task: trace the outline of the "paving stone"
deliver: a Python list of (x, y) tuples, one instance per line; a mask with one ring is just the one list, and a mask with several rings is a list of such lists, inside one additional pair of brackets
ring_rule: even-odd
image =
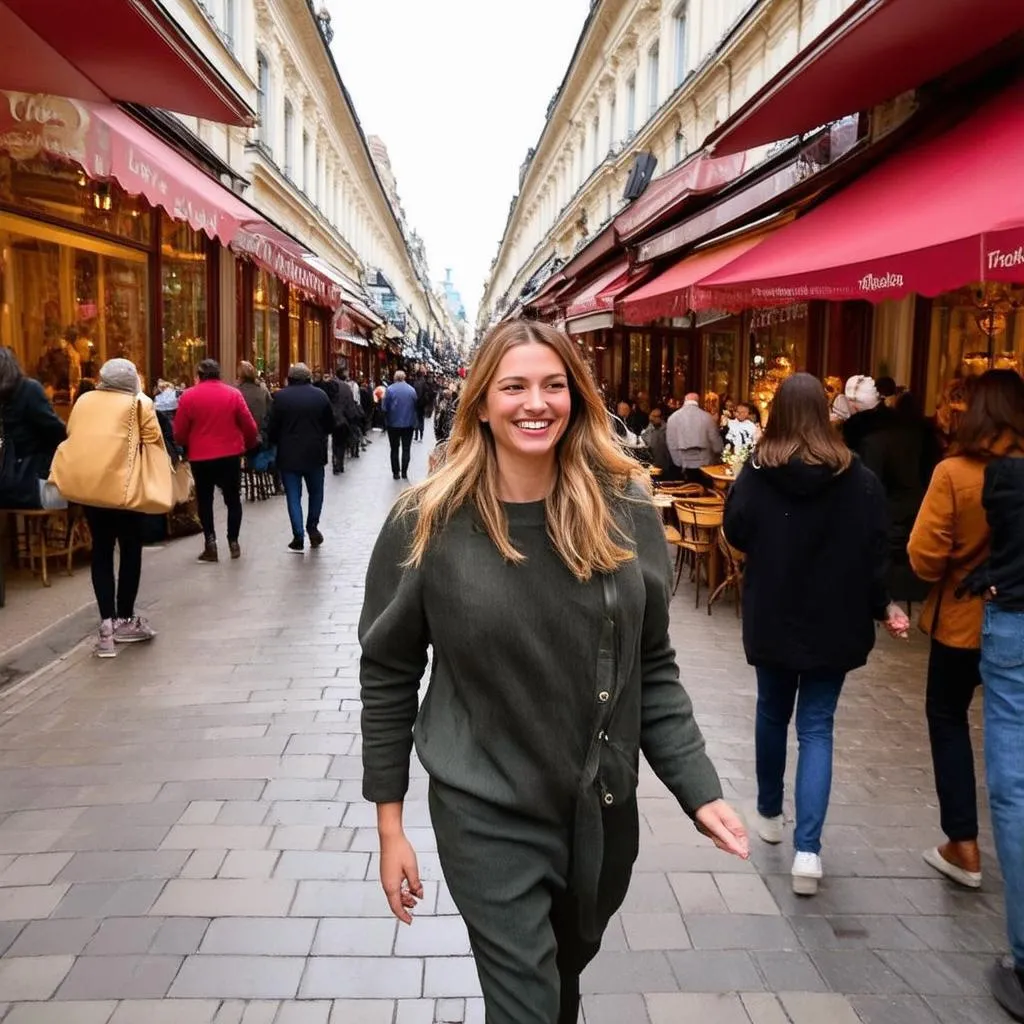
[(823, 949), (855, 949), (859, 948), (886, 949), (927, 949), (927, 944), (910, 929), (904, 919), (893, 916), (860, 916), (804, 917), (800, 916), (789, 920), (803, 947), (808, 950)]
[(650, 1019), (644, 997), (638, 994), (585, 995), (582, 1000), (582, 1008), (586, 1024), (649, 1024)]
[(635, 952), (613, 952), (601, 951), (585, 971), (581, 980), (581, 990), (589, 994), (676, 991), (678, 987), (666, 953), (649, 951)]
[(832, 990), (849, 994), (903, 994), (911, 991), (903, 979), (892, 970), (871, 950), (846, 950), (841, 952), (829, 951), (814, 951), (810, 953), (811, 959)]
[(69, 862), (60, 873), (60, 880), (66, 882), (99, 882), (125, 880), (162, 879), (177, 877), (189, 856), (184, 852), (172, 851), (168, 852), (99, 852), (77, 853), (69, 857)]
[[(358, 881), (329, 882), (323, 881), (300, 881), (291, 913), (296, 916), (378, 917), (387, 912), (387, 902), (378, 882)], [(420, 905), (419, 915), (428, 912), (423, 909), (432, 907), (436, 898), (437, 882), (424, 882), (424, 899)]]
[(217, 877), (228, 855), (228, 851), (224, 849), (203, 849), (192, 852), (180, 873), (180, 877), (184, 879), (212, 879)]
[(117, 1005), (115, 1001), (93, 1001), (95, 1002), (21, 1003), (13, 1007), (4, 1019), (5, 1024), (107, 1024)]
[(721, 951), (691, 950), (687, 951), (669, 952), (667, 956), (677, 983), (674, 987), (687, 992), (709, 992), (762, 991), (765, 983), (748, 953), (740, 951)]
[(16, 957), (21, 956), (42, 956), (66, 954), (75, 955), (81, 953), (98, 928), (99, 921), (91, 919), (80, 920), (42, 920), (29, 922), (20, 933), (19, 937), (10, 948), (7, 955)]
[(650, 994), (646, 996), (647, 1009), (651, 1024), (678, 1024), (682, 1021), (708, 1021), (717, 1024), (750, 1024), (749, 1018), (738, 995), (699, 993), (672, 993), (668, 994)]
[(214, 1018), (220, 1004), (218, 1000), (205, 1000), (191, 999), (187, 1000), (170, 999), (162, 1001), (148, 1000), (127, 1000), (119, 1003), (109, 1024), (213, 1024)]
[(410, 927), (402, 927), (398, 929), (394, 950), (395, 956), (445, 957), (469, 956), (470, 952), (470, 944), (466, 927), (461, 918), (453, 916), (439, 917), (421, 917)]
[[(423, 961), (411, 958), (388, 960), (382, 968), (382, 961), (373, 958), (351, 957), (344, 958), (326, 957), (312, 957), (309, 961), (298, 995), (303, 999), (391, 999), (420, 997), (423, 983)], [(452, 994), (449, 989), (445, 994)]]
[(786, 951), (755, 951), (751, 955), (764, 977), (767, 988), (773, 992), (786, 991), (817, 992), (827, 990), (827, 986), (808, 955), (802, 952)]
[(43, 810), (28, 810), (16, 811), (4, 819), (0, 826), (0, 835), (10, 832), (62, 830), (70, 829), (85, 812), (84, 808), (59, 808)]
[(424, 961), (423, 995), (427, 997), (473, 997), (482, 995), (475, 963), (471, 956), (463, 957), (428, 957)]
[(339, 999), (334, 1001), (329, 1024), (393, 1024), (396, 1003), (392, 1000)]
[(137, 917), (139, 918), (109, 918), (101, 923), (99, 928), (89, 943), (85, 951), (88, 956), (144, 954), (148, 952), (164, 922), (157, 918)]
[(668, 877), (672, 889), (683, 915), (696, 914), (711, 914), (728, 913), (728, 908), (715, 881), (715, 876), (709, 873), (691, 872), (687, 873), (671, 873)]
[(81, 829), (73, 829), (63, 833), (51, 846), (50, 850), (57, 850), (81, 852), (94, 851), (150, 851), (158, 848), (169, 830), (164, 826), (144, 826), (128, 825)]
[(310, 952), (317, 925), (315, 920), (303, 918), (219, 918), (211, 922), (200, 948), (201, 954), (220, 954), (280, 956), (304, 956)]
[(821, 1024), (824, 1020), (830, 1024), (860, 1024), (857, 1015), (845, 996), (836, 994), (802, 993), (780, 993), (779, 998), (788, 1013), (793, 1024)]
[(908, 984), (910, 990), (920, 995), (953, 996), (985, 995), (989, 991), (984, 978), (984, 970), (992, 961), (990, 957), (981, 957), (975, 954), (908, 951), (879, 951), (878, 957)]
[(55, 997), (62, 1000), (119, 999), (139, 999), (160, 998), (166, 994), (182, 963), (181, 958), (173, 956), (79, 956)]
[(12, 945), (25, 927), (25, 922), (9, 921), (0, 921), (0, 956), (3, 956)]
[[(459, 1017), (442, 1016), (440, 1007), (444, 1001), (429, 999), (407, 999), (397, 1001), (396, 1006), (395, 1024), (437, 1024), (451, 1020), (461, 1024), (464, 1014), (460, 1011)], [(449, 1004), (465, 1005), (463, 1000), (448, 1000)], [(439, 1008), (435, 1014), (435, 1007)]]
[(276, 850), (316, 850), (320, 848), (325, 832), (325, 827), (317, 825), (292, 825), (275, 827), (269, 847)]
[(348, 805), (344, 803), (325, 801), (278, 801), (273, 804), (267, 818), (268, 824), (284, 826), (299, 825), (313, 825), (327, 827), (335, 827), (340, 826)]
[(6, 921), (45, 918), (51, 914), (68, 892), (68, 884), (57, 884), (21, 887), (0, 888), (0, 920)]
[(267, 785), (262, 797), (264, 801), (296, 801), (333, 800), (338, 789), (338, 781), (328, 779), (304, 780), (294, 779), (273, 779)]
[(48, 885), (53, 882), (64, 867), (73, 856), (70, 852), (27, 854), (17, 856), (5, 867), (0, 872), (0, 887)]
[(628, 947), (632, 950), (654, 950), (685, 949), (691, 948), (691, 942), (681, 915), (677, 913), (654, 913), (638, 914), (622, 913), (621, 919)]
[(280, 856), (280, 850), (230, 850), (217, 870), (217, 877), (233, 879), (258, 878), (269, 878), (272, 874)]
[(68, 955), (11, 957), (0, 960), (0, 1002), (14, 1002), (50, 999), (72, 967), (75, 957)]
[(175, 954), (186, 955), (197, 952), (210, 922), (202, 918), (168, 918), (161, 923), (149, 950), (152, 954)]
[(740, 999), (744, 1008), (750, 1019), (751, 1024), (790, 1024), (789, 1018), (774, 994), (766, 993), (740, 993)]
[(127, 881), (125, 882), (85, 883), (73, 884), (52, 914), (53, 918), (75, 918), (86, 917), (101, 918), (115, 916), (139, 916), (147, 913), (164, 887), (164, 881)]
[(257, 826), (263, 824), (269, 811), (268, 803), (258, 801), (230, 801), (223, 804), (216, 818), (216, 824), (227, 826)]
[(224, 801), (194, 801), (189, 804), (187, 809), (177, 821), (177, 825), (209, 825), (214, 824), (224, 804)]
[(288, 1002), (282, 1003), (273, 1024), (329, 1024), (332, 1005), (331, 1001), (309, 1001), (307, 1002)]
[(264, 849), (270, 840), (273, 830), (270, 826), (235, 826), (207, 824), (203, 825), (175, 825), (160, 845), (163, 850), (244, 849)]
[(762, 879), (754, 875), (723, 874), (715, 874), (716, 884), (730, 913), (741, 915), (779, 915), (781, 911)]
[(370, 857), (366, 853), (310, 851), (291, 851), (287, 850), (282, 853), (274, 872), (275, 878), (296, 879), (362, 880), (366, 878)]
[(169, 993), (173, 998), (198, 998), (211, 997), (257, 999), (290, 999), (295, 997), (306, 961), (302, 957), (280, 956), (225, 956), (200, 954), (187, 957)]
[(795, 933), (787, 920), (780, 917), (734, 914), (725, 915), (689, 915), (686, 919), (686, 924), (693, 946), (697, 949), (798, 950), (800, 946)]
[[(393, 918), (327, 918), (319, 921), (313, 947), (313, 956), (389, 956), (393, 950), (398, 922)], [(415, 930), (428, 919), (416, 920), (411, 930)]]
[(168, 882), (152, 910), (153, 914), (171, 916), (226, 917), (236, 916), (261, 917), (287, 915), (295, 890), (295, 883), (282, 880), (232, 880), (228, 879), (198, 880), (175, 879)]
[(653, 913), (662, 912), (673, 907), (675, 903), (675, 897), (665, 875), (661, 873), (634, 873), (630, 885), (629, 890), (621, 908), (625, 913)]
[(861, 996), (849, 996), (848, 1001), (862, 1024), (934, 1024), (936, 1018), (927, 1005), (919, 996)]

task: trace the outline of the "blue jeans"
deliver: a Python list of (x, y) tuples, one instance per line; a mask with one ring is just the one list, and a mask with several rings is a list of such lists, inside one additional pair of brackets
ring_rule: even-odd
[(758, 695), (755, 732), (758, 811), (765, 817), (782, 815), (788, 728), (796, 704), (796, 724), (799, 747), (795, 787), (796, 821), (794, 847), (797, 852), (821, 853), (821, 838), (831, 791), (834, 716), (845, 674), (800, 673), (757, 666)]
[(992, 821), (998, 858), (1005, 882), (1005, 902), (1010, 948), (1018, 969), (1024, 969), (1024, 611), (1009, 611), (989, 602), (985, 609), (981, 651), (981, 672), (984, 688), (985, 760)]
[(309, 502), (308, 516), (305, 521), (307, 529), (318, 528), (323, 505), (325, 474), (324, 466), (315, 470), (300, 472), (281, 471), (281, 474), (293, 536), (299, 539), (304, 538), (302, 502), (302, 488), (304, 482), (308, 492)]

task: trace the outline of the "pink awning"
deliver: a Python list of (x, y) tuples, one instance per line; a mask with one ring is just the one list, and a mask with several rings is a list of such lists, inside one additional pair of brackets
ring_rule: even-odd
[(1024, 192), (1021, 188), (1021, 168), (1024, 164), (1024, 78), (945, 133), (923, 141), (896, 155), (778, 232), (755, 249), (702, 281), (698, 301), (708, 307), (783, 304), (811, 299), (865, 299), (876, 302), (916, 293), (931, 296), (982, 280), (1024, 281)]
[(945, 73), (979, 55), (1024, 28), (1024, 2), (1012, 0), (858, 0), (707, 138), (705, 145), (718, 155), (734, 153), (803, 133), (841, 117), (869, 109)]
[[(566, 307), (565, 314), (566, 320), (596, 312), (611, 310), (614, 304), (614, 295), (618, 291), (614, 286), (621, 282), (622, 287), (627, 286), (629, 273), (627, 260), (622, 258), (577, 294)], [(610, 290), (612, 294), (606, 294), (606, 290)]]
[(620, 319), (626, 324), (643, 324), (661, 318), (685, 316), (694, 307), (694, 285), (762, 243), (766, 232), (758, 232), (688, 256), (634, 292), (617, 306)]
[(0, 69), (0, 87), (32, 93), (56, 94), (94, 102), (121, 101), (167, 109), (228, 124), (251, 126), (256, 118), (244, 100), (228, 85), (197, 44), (187, 36), (157, 0), (0, 0), (0, 38), (3, 42), (3, 60)]
[[(325, 306), (336, 309), (342, 304), (343, 296), (341, 287), (310, 264), (306, 258), (306, 251), (301, 244), (268, 222), (252, 219), (237, 231), (231, 242), (231, 248), (250, 257), (256, 263), (283, 280), (305, 292)], [(246, 207), (252, 217), (253, 212)]]

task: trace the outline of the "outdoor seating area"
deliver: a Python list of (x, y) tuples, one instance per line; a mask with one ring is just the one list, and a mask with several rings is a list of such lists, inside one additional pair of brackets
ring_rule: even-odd
[[(59, 560), (68, 576), (73, 575), (73, 558), (77, 551), (87, 552), (92, 548), (88, 525), (78, 505), (62, 510), (26, 509), (0, 509), (0, 515), (6, 522), (10, 547), (10, 563), (13, 567), (26, 569), (34, 576), (38, 575), (43, 586), (50, 587), (49, 562), (53, 559)], [(3, 559), (0, 559), (0, 608), (5, 605), (6, 591), (4, 584)]]

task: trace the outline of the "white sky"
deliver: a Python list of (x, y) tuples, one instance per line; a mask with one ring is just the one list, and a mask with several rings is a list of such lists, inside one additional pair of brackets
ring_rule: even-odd
[(378, 135), (386, 142), (409, 225), (425, 239), (432, 280), (439, 281), (450, 266), (473, 325), (490, 263), (495, 257), (525, 152), (539, 138), (549, 100), (564, 76), (590, 4), (585, 0), (328, 0), (335, 32), (333, 51), (365, 133)]

